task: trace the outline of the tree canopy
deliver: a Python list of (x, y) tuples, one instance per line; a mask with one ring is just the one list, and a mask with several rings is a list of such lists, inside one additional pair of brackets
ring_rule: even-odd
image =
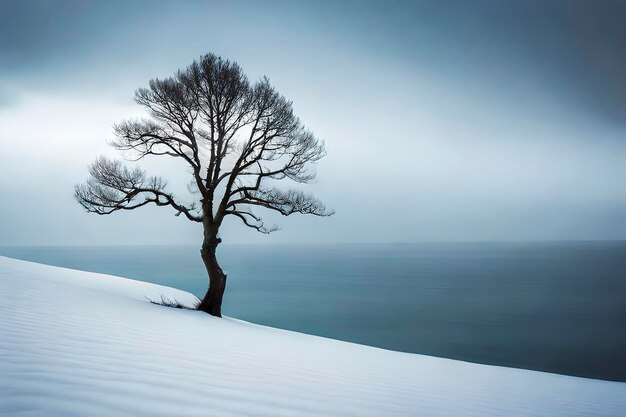
[(138, 89), (135, 96), (136, 102), (148, 110), (151, 118), (124, 121), (114, 126), (115, 138), (111, 146), (126, 152), (130, 159), (139, 160), (148, 156), (166, 156), (182, 159), (192, 170), (191, 190), (199, 197), (191, 202), (180, 201), (167, 188), (166, 180), (156, 176), (149, 176), (140, 168), (128, 168), (122, 162), (100, 157), (89, 167), (90, 179), (76, 186), (75, 195), (79, 203), (89, 212), (108, 214), (120, 210), (131, 210), (145, 205), (170, 206), (188, 219), (217, 229), (227, 215), (236, 216), (247, 226), (263, 233), (275, 231), (276, 226), (267, 226), (259, 215), (253, 212), (254, 207), (266, 208), (286, 216), (294, 213), (311, 214), (321, 216), (333, 214), (319, 200), (298, 190), (277, 188), (275, 180), (289, 179), (297, 183), (308, 183), (316, 179), (310, 165), (326, 155), (324, 145), (294, 114), (291, 102), (277, 92), (266, 77), (251, 84), (237, 63), (209, 54), (169, 78), (151, 80), (147, 88)]

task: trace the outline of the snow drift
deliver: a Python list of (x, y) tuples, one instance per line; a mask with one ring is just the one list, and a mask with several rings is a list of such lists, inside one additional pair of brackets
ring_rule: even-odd
[(474, 364), (413, 354), (400, 353), (255, 325), (229, 318), (217, 319), (200, 312), (161, 307), (146, 301), (165, 297), (191, 304), (195, 299), (191, 294), (170, 288), (127, 279), (48, 266), (0, 257), (0, 416), (407, 416), (626, 416), (626, 383), (587, 379), (516, 369)]

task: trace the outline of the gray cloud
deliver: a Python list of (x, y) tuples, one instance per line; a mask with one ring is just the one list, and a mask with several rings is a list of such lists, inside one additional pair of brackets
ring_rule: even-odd
[[(71, 198), (72, 186), (86, 176), (86, 166), (95, 155), (106, 152), (112, 124), (138, 113), (131, 100), (133, 91), (154, 77), (167, 76), (202, 53), (212, 51), (238, 61), (253, 79), (266, 73), (281, 92), (294, 101), (296, 113), (327, 143), (329, 154), (319, 165), (319, 183), (309, 188), (338, 212), (333, 218), (275, 218), (284, 230), (267, 239), (228, 223), (224, 232), (228, 241), (377, 241), (624, 238), (626, 234), (626, 197), (620, 180), (626, 176), (624, 77), (626, 71), (624, 3), (611, 1), (447, 2), (237, 2), (40, 2), (0, 2), (0, 192), (0, 243), (193, 243), (196, 231), (166, 211), (157, 209), (102, 218), (85, 214)], [(185, 184), (184, 173), (168, 168), (172, 184)], [(157, 160), (147, 166), (155, 174), (163, 169)], [(40, 206), (49, 208), (45, 215), (38, 215)]]
[[(120, 66), (125, 65), (127, 70), (139, 66), (140, 56), (162, 62), (164, 57), (155, 57), (156, 47), (175, 58), (174, 49), (202, 52), (225, 43), (223, 38), (229, 38), (235, 44), (242, 40), (276, 39), (273, 33), (296, 28), (303, 41), (319, 36), (330, 42), (325, 33), (331, 33), (335, 41), (370, 50), (372, 54), (397, 60), (409, 60), (415, 65), (434, 68), (453, 77), (484, 77), (486, 81), (512, 83), (518, 78), (533, 76), (543, 78), (545, 87), (616, 122), (626, 123), (626, 25), (622, 24), (626, 11), (626, 3), (619, 0), (591, 2), (585, 0), (508, 2), (492, 1), (429, 1), (416, 3), (394, 2), (291, 3), (273, 2), (262, 6), (255, 2), (242, 2), (227, 8), (216, 2), (184, 2), (177, 6), (167, 2), (87, 2), (75, 0), (60, 2), (39, 0), (26, 2), (1, 2), (0, 8), (0, 70), (5, 76), (21, 78), (36, 77), (76, 80), (76, 74), (86, 65), (91, 73), (109, 70), (119, 79), (124, 72)], [(262, 42), (270, 51), (273, 44)]]
[(526, 1), (519, 2), (499, 1), (445, 1), (409, 3), (398, 2), (370, 3), (359, 10), (352, 4), (336, 17), (335, 25), (338, 33), (345, 25), (350, 28), (356, 44), (376, 50), (376, 54), (389, 54), (397, 60), (409, 61), (420, 67), (433, 67), (442, 73), (453, 77), (482, 78), (485, 83), (512, 85), (530, 77), (541, 78), (545, 89), (560, 95), (569, 101), (575, 100), (581, 106), (615, 122), (626, 124), (626, 26), (623, 21), (626, 14), (626, 2), (619, 0), (595, 2), (582, 0)]
[(18, 102), (18, 98), (16, 92), (12, 89), (0, 83), (0, 108), (10, 106), (15, 104)]

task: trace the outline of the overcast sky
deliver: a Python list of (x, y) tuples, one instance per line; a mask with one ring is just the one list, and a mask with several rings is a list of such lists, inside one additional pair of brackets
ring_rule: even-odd
[[(207, 51), (238, 61), (252, 80), (266, 74), (277, 89), (294, 103), (295, 114), (327, 144), (328, 156), (318, 164), (318, 183), (305, 187), (337, 211), (332, 218), (299, 217), (273, 218), (284, 229), (266, 237), (231, 221), (221, 231), (224, 242), (370, 242), (625, 239), (626, 231), (626, 1), (598, 1), (335, 2), (246, 2), (0, 1), (0, 244), (200, 244), (201, 228), (166, 208), (151, 208), (102, 216), (85, 213), (72, 197), (74, 184), (87, 178), (87, 165), (99, 154), (115, 155), (107, 146), (114, 123), (142, 113), (132, 98), (135, 89), (146, 85), (150, 78), (169, 76)], [(174, 187), (187, 183), (185, 167), (153, 160), (144, 165), (152, 173), (165, 175)]]

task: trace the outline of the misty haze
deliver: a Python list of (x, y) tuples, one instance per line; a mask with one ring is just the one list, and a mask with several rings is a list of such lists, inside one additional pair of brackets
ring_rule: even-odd
[(626, 33), (626, 4), (620, 0), (520, 2), (462, 1), (230, 2), (93, 2), (0, 2), (0, 334), (0, 415), (18, 415), (417, 416), (620, 416), (626, 414)]

